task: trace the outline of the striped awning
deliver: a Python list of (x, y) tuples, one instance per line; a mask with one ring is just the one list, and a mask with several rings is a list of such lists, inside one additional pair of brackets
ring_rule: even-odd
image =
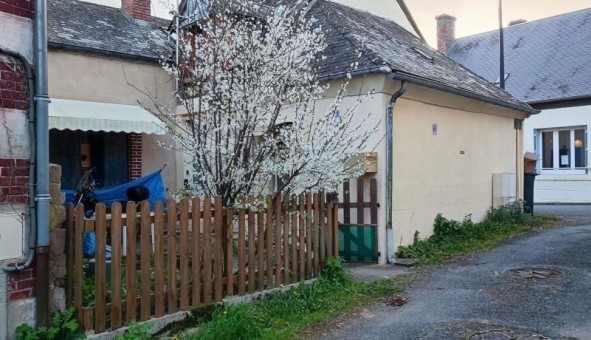
[(166, 134), (165, 125), (156, 117), (151, 113), (140, 106), (83, 101), (60, 99), (52, 99), (49, 108), (49, 129), (68, 130), (97, 131), (134, 133), (157, 134)]

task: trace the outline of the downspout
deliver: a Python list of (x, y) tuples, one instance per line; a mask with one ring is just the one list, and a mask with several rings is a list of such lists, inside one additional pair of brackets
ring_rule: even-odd
[(409, 83), (405, 80), (401, 80), (401, 85), (399, 90), (393, 94), (386, 108), (386, 162), (387, 166), (386, 171), (386, 235), (387, 241), (386, 254), (387, 262), (391, 264), (395, 264), (394, 249), (394, 240), (392, 216), (393, 182), (393, 109), (397, 101), (406, 91)]
[(49, 225), (49, 146), (48, 111), (49, 100), (48, 88), (47, 51), (46, 0), (35, 0), (35, 34), (34, 45), (36, 78), (35, 82), (36, 136), (36, 157), (37, 162), (36, 173), (37, 187), (35, 200), (37, 204), (37, 247), (36, 251), (37, 257), (36, 269), (37, 299), (37, 326), (48, 326), (49, 322), (49, 274), (48, 267), (50, 238)]
[(28, 187), (29, 191), (28, 200), (28, 214), (27, 223), (30, 227), (28, 231), (28, 244), (23, 258), (10, 266), (2, 266), (1, 269), (6, 273), (21, 271), (30, 267), (34, 258), (36, 241), (36, 232), (35, 202), (33, 193), (35, 185), (35, 166), (36, 162), (35, 143), (35, 136), (34, 132), (35, 122), (34, 95), (34, 77), (31, 65), (26, 58), (19, 53), (0, 48), (0, 54), (7, 55), (18, 60), (24, 65), (27, 79), (28, 101), (28, 105), (29, 111), (27, 119), (28, 119), (30, 146), (29, 167), (29, 180)]

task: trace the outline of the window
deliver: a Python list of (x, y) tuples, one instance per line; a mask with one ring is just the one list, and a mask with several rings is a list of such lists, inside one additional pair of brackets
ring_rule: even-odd
[(539, 165), (542, 173), (585, 173), (587, 170), (587, 154), (588, 150), (586, 134), (586, 127), (578, 127), (574, 128), (568, 128), (546, 129), (536, 131), (534, 140), (536, 144), (536, 149), (541, 157)]

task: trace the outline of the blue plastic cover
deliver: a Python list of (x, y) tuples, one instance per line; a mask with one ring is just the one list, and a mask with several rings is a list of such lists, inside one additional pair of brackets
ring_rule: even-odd
[[(161, 170), (157, 171), (127, 183), (113, 187), (104, 189), (98, 189), (94, 191), (96, 198), (102, 203), (109, 205), (116, 202), (124, 202), (128, 201), (127, 192), (127, 188), (134, 186), (144, 186), (148, 188), (150, 192), (149, 199), (152, 211), (156, 201), (166, 202), (166, 194), (164, 182), (161, 175)], [(65, 193), (66, 199), (66, 203), (71, 203), (76, 204), (75, 199), (75, 190), (61, 190)]]

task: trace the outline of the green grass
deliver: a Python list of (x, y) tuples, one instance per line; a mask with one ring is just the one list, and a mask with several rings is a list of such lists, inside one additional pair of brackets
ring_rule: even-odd
[(197, 333), (183, 334), (178, 338), (197, 339), (280, 339), (291, 338), (299, 332), (313, 325), (323, 322), (340, 313), (350, 311), (362, 305), (374, 302), (380, 298), (404, 291), (411, 284), (412, 276), (404, 276), (389, 280), (382, 280), (371, 283), (363, 283), (352, 280), (344, 270), (340, 260), (330, 259), (328, 267), (323, 276), (312, 284), (301, 284), (296, 288), (268, 295), (263, 300), (249, 304), (228, 305), (213, 312), (211, 321), (200, 325)]
[(518, 202), (495, 209), (491, 209), (484, 220), (479, 223), (475, 223), (468, 217), (462, 221), (449, 220), (439, 214), (436, 218), (434, 224), (434, 234), (426, 240), (421, 240), (417, 231), (415, 238), (413, 245), (398, 248), (400, 256), (414, 258), (418, 260), (419, 265), (434, 265), (442, 263), (447, 258), (474, 251), (489, 249), (499, 244), (508, 238), (525, 233), (535, 228), (542, 228), (556, 225), (560, 220), (556, 217), (540, 215), (533, 216), (523, 213), (522, 205)]

